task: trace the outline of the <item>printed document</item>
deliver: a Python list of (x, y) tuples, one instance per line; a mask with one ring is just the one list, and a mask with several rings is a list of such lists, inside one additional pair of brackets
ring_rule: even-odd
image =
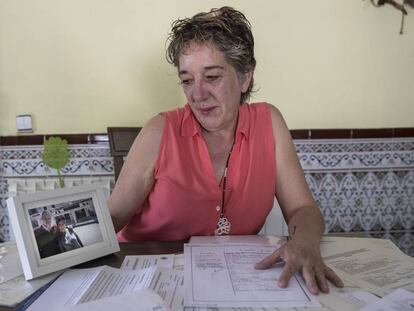
[[(337, 288), (330, 284), (330, 289), (329, 294), (320, 293), (317, 298), (322, 306), (324, 311), (359, 311), (362, 307), (380, 300), (378, 297), (357, 287), (349, 286), (342, 288)], [(302, 310), (302, 308), (295, 308), (295, 310)], [(321, 310), (319, 309), (310, 309), (313, 310)]]
[(175, 270), (170, 268), (157, 267), (152, 278), (151, 282), (148, 287), (150, 289), (157, 293), (164, 301), (167, 307), (174, 311), (183, 310), (184, 290), (184, 276), (182, 271)]
[(414, 293), (408, 291), (403, 289), (397, 289), (397, 290), (381, 299), (373, 304), (371, 304), (360, 310), (363, 311), (386, 311), (384, 310), (403, 311), (414, 310)]
[(322, 256), (326, 264), (335, 270), (345, 281), (348, 280), (362, 288), (371, 292), (381, 297), (399, 288), (403, 288), (414, 291), (414, 284), (413, 280), (414, 274), (414, 259), (394, 250), (392, 247), (385, 247), (384, 242), (376, 242), (372, 239), (356, 238), (327, 238), (323, 237), (321, 246)]
[(213, 307), (217, 308), (238, 307), (276, 307), (280, 308), (299, 307), (320, 307), (319, 302), (307, 289), (301, 277), (297, 274), (291, 279), (287, 288), (279, 288), (277, 284), (279, 276), (282, 270), (282, 266), (278, 265), (265, 270), (254, 270), (254, 264), (276, 250), (275, 245), (237, 244), (222, 244), (190, 243), (184, 247), (185, 268), (184, 273), (184, 282), (185, 292), (184, 303), (185, 307)]
[(161, 296), (164, 300), (166, 305), (172, 310), (183, 310), (184, 288), (184, 276), (182, 271), (183, 269), (182, 254), (176, 255), (173, 254), (169, 255), (144, 255), (126, 256), (121, 266), (121, 269), (128, 270), (135, 270), (140, 269), (140, 267), (157, 267), (152, 278), (149, 288), (153, 290)]
[(124, 271), (107, 266), (100, 266), (100, 267), (89, 269), (78, 269), (68, 270), (57, 279), (27, 310), (30, 311), (59, 310), (64, 306), (74, 305), (81, 303), (132, 292), (148, 287), (155, 272), (154, 268), (134, 271)]
[[(153, 267), (137, 270), (122, 270), (106, 266), (102, 266), (97, 268), (87, 269), (78, 269), (68, 270), (47, 289), (28, 309), (28, 311), (46, 310), (61, 310), (62, 308), (99, 300), (106, 298), (109, 302), (111, 297), (115, 297), (146, 289), (152, 290), (160, 296), (164, 301), (164, 306), (172, 310), (182, 310), (183, 302), (183, 285), (184, 279), (183, 272), (171, 268)], [(125, 305), (129, 305), (128, 296), (124, 296)]]
[(62, 311), (89, 311), (93, 310), (106, 311), (120, 310), (125, 311), (169, 311), (168, 307), (165, 304), (161, 297), (152, 291), (144, 289), (136, 292), (125, 294), (120, 295), (112, 297), (108, 297), (72, 306), (62, 309)]
[(136, 270), (148, 268), (154, 266), (172, 268), (174, 263), (174, 254), (168, 254), (166, 255), (129, 255), (125, 257), (120, 269), (127, 270)]

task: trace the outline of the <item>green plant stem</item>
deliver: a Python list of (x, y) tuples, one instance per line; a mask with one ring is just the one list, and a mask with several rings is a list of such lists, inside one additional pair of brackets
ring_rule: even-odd
[(63, 177), (60, 172), (60, 170), (57, 170), (59, 180), (60, 188), (64, 188), (64, 181)]

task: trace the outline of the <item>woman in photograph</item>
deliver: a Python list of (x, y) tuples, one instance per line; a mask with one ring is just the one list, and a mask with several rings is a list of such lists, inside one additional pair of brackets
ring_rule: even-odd
[(79, 237), (74, 231), (72, 227), (70, 227), (66, 226), (66, 223), (64, 218), (57, 218), (56, 220), (58, 231), (57, 229), (58, 241), (59, 247), (61, 252), (65, 252), (82, 247), (83, 247), (83, 245)]

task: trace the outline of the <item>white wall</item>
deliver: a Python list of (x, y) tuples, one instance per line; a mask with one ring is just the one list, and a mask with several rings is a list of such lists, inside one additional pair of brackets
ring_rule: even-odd
[(414, 78), (414, 10), (410, 8), (405, 24), (405, 35), (398, 35), (401, 14), (392, 7), (374, 8), (368, 0), (273, 0), (204, 1), (118, 0), (0, 0), (0, 135), (16, 135), (15, 116), (19, 114), (33, 114), (35, 134), (60, 133), (87, 133), (106, 132), (106, 126), (140, 126), (156, 113), (182, 105), (185, 101), (177, 82), (175, 71), (164, 59), (165, 42), (171, 22), (178, 17), (192, 16), (198, 11), (229, 4), (243, 11), (252, 23), (255, 37), (258, 66), (255, 78), (258, 90), (253, 101), (268, 101), (279, 107), (284, 114), (290, 128), (338, 128), (395, 127), (414, 126), (414, 106), (412, 86)]

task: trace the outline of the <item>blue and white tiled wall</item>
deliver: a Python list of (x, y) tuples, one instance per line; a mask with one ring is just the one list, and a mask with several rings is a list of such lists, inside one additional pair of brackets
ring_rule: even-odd
[[(298, 155), (310, 188), (324, 215), (328, 233), (338, 233), (354, 235), (366, 235), (389, 238), (402, 250), (409, 255), (414, 256), (414, 137), (409, 138), (379, 139), (323, 139), (295, 140)], [(55, 176), (54, 172), (45, 167), (40, 157), (42, 146), (0, 146), (0, 239), (8, 240), (10, 236), (9, 223), (5, 201), (9, 193), (9, 183), (13, 180), (23, 180), (27, 181)], [(70, 145), (70, 162), (62, 172), (68, 177), (89, 178), (105, 177), (113, 179), (114, 170), (112, 157), (110, 155), (109, 144), (98, 144)]]
[(352, 235), (366, 235), (391, 239), (399, 248), (409, 255), (414, 256), (414, 138), (391, 138), (389, 139), (295, 140), (297, 150), (307, 181), (316, 201), (319, 205), (325, 218), (327, 233), (348, 233)]

